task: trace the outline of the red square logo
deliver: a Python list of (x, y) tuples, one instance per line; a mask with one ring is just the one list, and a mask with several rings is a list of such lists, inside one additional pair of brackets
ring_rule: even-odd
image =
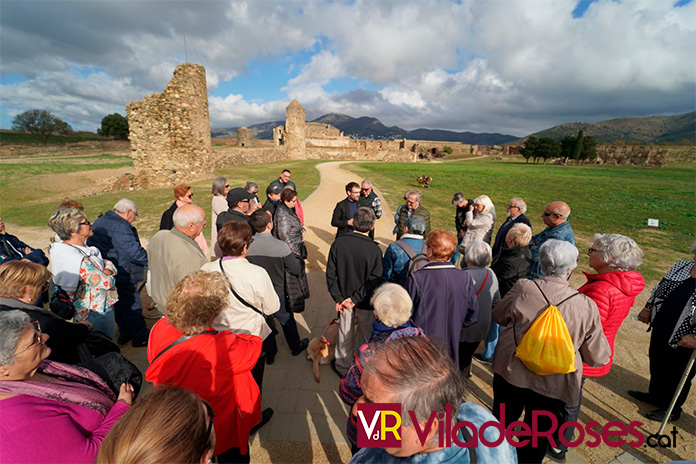
[(357, 407), (358, 421), (358, 426), (357, 445), (361, 448), (397, 448), (401, 446), (401, 404), (397, 403), (358, 403)]

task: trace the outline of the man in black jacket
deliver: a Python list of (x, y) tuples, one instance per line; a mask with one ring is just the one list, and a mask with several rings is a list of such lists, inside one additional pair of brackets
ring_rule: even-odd
[(283, 189), (280, 185), (272, 184), (267, 187), (266, 191), (267, 199), (263, 206), (263, 209), (268, 211), (271, 213), (271, 217), (273, 217), (278, 204), (280, 200), (280, 195)]
[(361, 192), (360, 185), (355, 182), (350, 182), (345, 186), (347, 198), (337, 203), (333, 212), (331, 223), (332, 227), (337, 227), (336, 239), (340, 236), (348, 233), (354, 230), (353, 223), (353, 217), (359, 206), (358, 201), (359, 201)]
[(506, 209), (507, 211), (507, 219), (500, 227), (495, 237), (495, 241), (492, 248), (492, 260), (495, 261), (500, 253), (501, 249), (507, 248), (505, 240), (507, 233), (513, 225), (522, 223), (532, 227), (530, 220), (525, 215), (527, 207), (525, 202), (522, 198), (516, 197), (511, 199)]
[(248, 192), (243, 188), (234, 188), (229, 191), (226, 198), (227, 200), (229, 209), (219, 214), (216, 223), (218, 233), (224, 224), (230, 221), (235, 221), (247, 223), (250, 221), (246, 213), (248, 212), (253, 195)]
[(328, 289), (334, 301), (339, 319), (339, 329), (335, 363), (331, 367), (342, 377), (352, 364), (352, 356), (355, 350), (353, 331), (356, 316), (358, 321), (360, 342), (369, 339), (374, 318), (370, 305), (370, 299), (374, 291), (382, 282), (382, 253), (379, 246), (366, 235), (374, 226), (375, 219), (374, 212), (369, 208), (362, 207), (357, 209), (352, 219), (352, 224), (355, 230), (337, 237), (330, 249), (327, 262), (326, 277)]
[[(362, 183), (360, 197), (358, 201), (358, 206), (371, 208), (375, 214), (376, 219), (380, 219), (382, 215), (381, 202), (379, 198), (373, 190), (372, 182), (369, 180), (363, 180)], [(374, 240), (374, 227), (368, 234), (370, 238)]]
[(10, 261), (25, 259), (42, 265), (47, 266), (49, 261), (41, 249), (35, 249), (23, 242), (15, 236), (6, 232), (5, 225), (2, 218), (0, 218), (0, 264)]

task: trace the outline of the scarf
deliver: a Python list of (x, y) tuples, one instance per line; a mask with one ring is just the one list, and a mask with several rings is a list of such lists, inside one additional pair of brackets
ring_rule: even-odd
[(80, 279), (80, 270), (82, 261), (85, 257), (91, 260), (100, 270), (104, 270), (104, 262), (99, 250), (95, 247), (69, 245), (64, 243), (54, 243), (50, 248), (51, 270), (54, 275), (54, 282), (67, 292), (74, 293), (77, 289)]

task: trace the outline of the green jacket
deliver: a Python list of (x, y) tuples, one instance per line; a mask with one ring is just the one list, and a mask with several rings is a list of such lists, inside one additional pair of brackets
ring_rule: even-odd
[[(419, 216), (425, 220), (426, 224), (426, 228), (424, 236), (426, 239), (431, 230), (430, 221), (430, 214), (428, 210), (421, 204), (412, 212), (412, 215)], [(408, 213), (408, 209), (409, 208), (405, 207), (401, 209), (398, 219), (397, 228), (397, 240), (399, 240), (404, 233), (405, 227), (405, 223), (409, 216)]]

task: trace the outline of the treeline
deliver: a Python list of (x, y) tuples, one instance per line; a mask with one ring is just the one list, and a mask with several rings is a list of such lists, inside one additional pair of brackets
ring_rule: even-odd
[[(47, 146), (48, 138), (51, 134), (57, 134), (68, 135), (73, 132), (71, 125), (45, 110), (34, 109), (26, 111), (15, 116), (12, 122), (12, 129), (17, 131), (28, 132), (35, 135), (40, 143)], [(118, 113), (114, 113), (103, 118), (101, 122), (101, 127), (97, 129), (97, 134), (106, 137), (112, 137), (115, 139), (127, 139), (129, 131), (127, 119)]]
[(584, 136), (583, 131), (580, 129), (576, 137), (568, 136), (559, 141), (549, 137), (543, 137), (539, 138), (531, 136), (524, 142), (524, 146), (520, 152), (528, 164), (530, 157), (536, 164), (540, 158), (545, 163), (550, 159), (563, 158), (563, 164), (565, 164), (570, 160), (574, 160), (578, 163), (583, 162), (588, 159), (594, 159), (597, 155), (597, 142), (592, 136)]

